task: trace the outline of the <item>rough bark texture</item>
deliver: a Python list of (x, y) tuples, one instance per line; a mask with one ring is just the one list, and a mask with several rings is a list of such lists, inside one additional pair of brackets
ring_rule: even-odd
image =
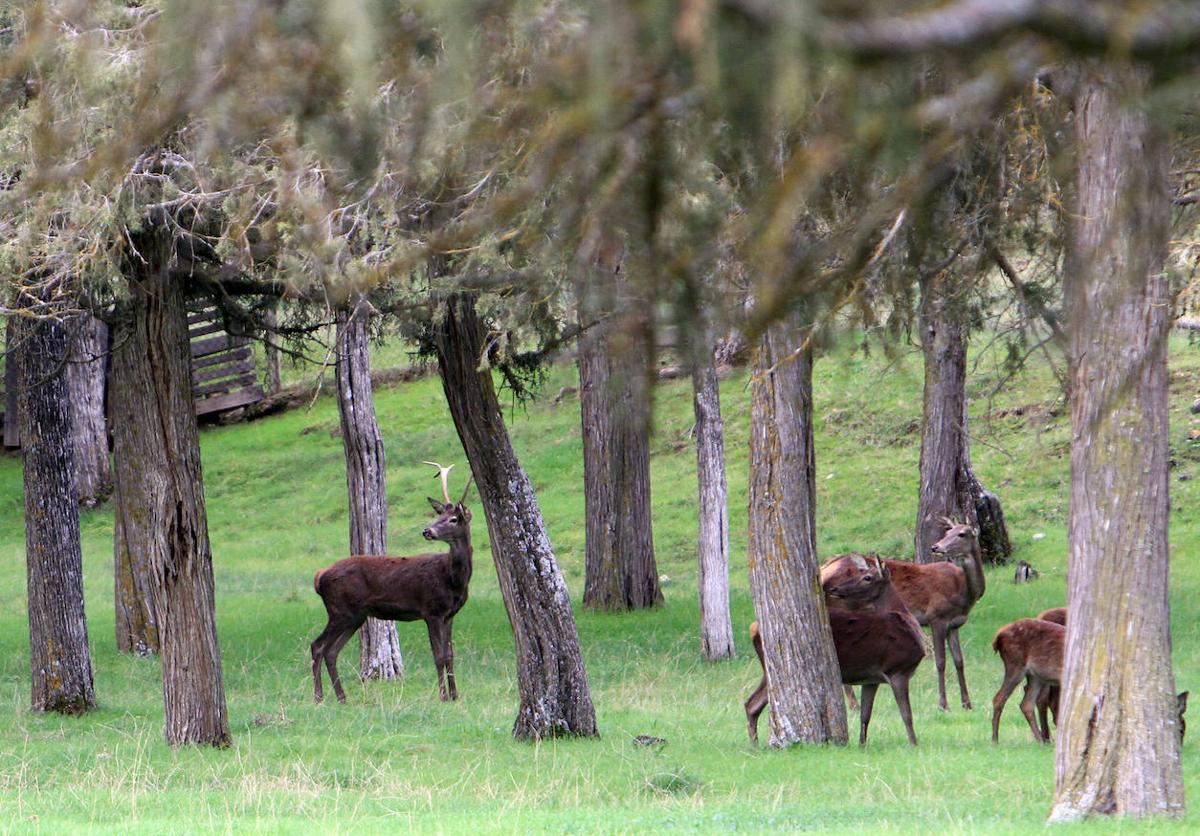
[(73, 474), (72, 412), (66, 369), (70, 341), (66, 324), (48, 319), (18, 326), (18, 350), (8, 356), (18, 364), (18, 410), (23, 453), (28, 609), (32, 679), (32, 710), (78, 714), (96, 706), (84, 605), (78, 506)]
[(566, 585), (551, 547), (530, 481), (521, 467), (512, 448), (496, 396), (490, 370), (477, 368), (483, 351), (484, 332), (471, 295), (459, 295), (448, 300), (435, 339), (445, 394), (484, 507), (499, 584), (514, 634), (520, 704), (513, 734), (521, 740), (565, 735), (594, 736), (598, 733), (575, 623)]
[[(815, 463), (812, 430), (812, 357), (808, 350), (786, 360), (799, 343), (801, 331), (792, 320), (772, 326), (756, 348), (752, 388), (748, 554), (752, 595), (762, 637), (768, 686), (772, 747), (799, 743), (846, 743), (847, 724), (839, 667), (819, 578), (815, 536)], [(767, 371), (780, 360), (784, 360), (774, 372)]]
[[(650, 419), (650, 389), (647, 374), (649, 346), (645, 329), (627, 309), (629, 302), (597, 302), (585, 295), (580, 318), (586, 322), (608, 316), (582, 333), (578, 353), (583, 446), (586, 548), (584, 605), (597, 609), (618, 611), (655, 606), (663, 602), (654, 552), (651, 517), (649, 449)], [(619, 277), (614, 278), (614, 286), (620, 287)]]
[(162, 665), (166, 740), (172, 744), (198, 743), (223, 746), (231, 742), (215, 623), (212, 558), (208, 538), (198, 435), (190, 382), (190, 355), (184, 296), (178, 282), (167, 277), (169, 251), (161, 236), (146, 234), (136, 243), (141, 258), (132, 258), (127, 266), (131, 297), (128, 311), (115, 332), (113, 362), (114, 440), (121, 530), (127, 547), (143, 552), (150, 594), (150, 610), (157, 625)]
[[(349, 505), (350, 555), (387, 555), (387, 513), (385, 452), (373, 404), (370, 373), (368, 327), (369, 307), (360, 304), (351, 313), (341, 309), (337, 314), (336, 361), (337, 393), (345, 457)], [(364, 679), (393, 679), (403, 674), (403, 662), (396, 627), (393, 622), (369, 618), (360, 630), (360, 676)]]
[(701, 622), (700, 631), (702, 653), (707, 660), (732, 658), (736, 654), (729, 605), (729, 533), (727, 488), (724, 455), (724, 441), (717, 374), (709, 342), (702, 338), (697, 340), (692, 371), (699, 499), (698, 578)]
[(269, 306), (264, 313), (264, 319), (268, 328), (264, 350), (266, 366), (266, 372), (264, 385), (265, 390), (268, 395), (273, 395), (281, 391), (281, 353), (277, 346), (278, 335), (268, 330), (277, 325), (278, 314), (276, 306)]
[(1171, 666), (1168, 591), (1168, 429), (1166, 357), (1171, 310), (1168, 282), (1162, 270), (1169, 225), (1167, 145), (1162, 129), (1140, 108), (1147, 96), (1146, 74), (1108, 61), (1084, 68), (1075, 108), (1078, 204), (1074, 212), (1073, 244), (1064, 278), (1071, 327), (1073, 392), (1067, 631), (1056, 756), (1056, 795), (1050, 819), (1069, 820), (1096, 814), (1139, 816), (1182, 814), (1184, 807), (1174, 681)]
[(105, 397), (108, 336), (107, 325), (85, 313), (71, 324), (72, 342), (68, 378), (73, 416), (75, 450), (74, 463), (78, 501), (81, 506), (91, 508), (103, 502), (113, 491), (105, 413)]
[(1004, 562), (1012, 551), (998, 498), (983, 488), (970, 465), (966, 391), (967, 340), (950, 294), (952, 277), (944, 275), (922, 280), (920, 317), (925, 376), (924, 383), (920, 483), (915, 542), (915, 560), (924, 564), (941, 559), (930, 552), (930, 547), (942, 537), (946, 528), (944, 516), (980, 528), (980, 546), (985, 561), (991, 563)]

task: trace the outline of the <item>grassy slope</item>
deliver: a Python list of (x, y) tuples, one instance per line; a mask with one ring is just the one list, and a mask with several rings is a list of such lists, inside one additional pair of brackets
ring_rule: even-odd
[[(111, 511), (90, 512), (83, 519), (87, 602), (100, 710), (82, 720), (34, 716), (28, 710), (20, 460), (0, 458), (0, 827), (53, 830), (365, 830), (411, 826), (440, 831), (593, 830), (798, 828), (1017, 831), (1041, 824), (1052, 789), (1052, 751), (1033, 744), (1014, 700), (1010, 701), (998, 749), (988, 744), (990, 700), (1002, 672), (989, 643), (999, 625), (1063, 602), (1068, 418), (1046, 414), (1055, 394), (1049, 379), (1028, 375), (989, 401), (997, 376), (984, 358), (973, 375), (975, 464), (983, 480), (1003, 497), (1018, 554), (1043, 572), (1040, 582), (1018, 588), (1005, 568), (989, 572), (989, 589), (962, 633), (976, 711), (937, 713), (933, 663), (927, 660), (914, 681), (915, 724), (922, 746), (909, 750), (891, 696), (880, 695), (869, 747), (756, 751), (747, 744), (741, 704), (759, 674), (744, 638), (737, 661), (702, 664), (696, 638), (694, 451), (687, 443), (691, 405), (686, 381), (661, 386), (653, 451), (655, 531), (660, 571), (671, 577), (663, 610), (620, 616), (579, 613), (580, 630), (603, 739), (517, 745), (509, 736), (515, 705), (511, 639), (480, 517), (471, 601), (455, 621), (461, 703), (439, 704), (423, 625), (400, 625), (408, 673), (401, 683), (350, 685), (350, 705), (313, 706), (306, 646), (324, 622), (311, 582), (312, 571), (345, 553), (345, 477), (334, 403), (248, 425), (207, 430), (203, 436), (206, 488), (218, 586), (218, 617), (235, 747), (230, 751), (170, 750), (162, 741), (157, 663), (117, 656), (112, 645)], [(915, 502), (920, 380), (920, 355), (868, 358), (843, 348), (817, 366), (819, 533), (822, 554), (855, 547), (902, 555), (910, 549)], [(392, 551), (416, 553), (435, 481), (420, 460), (463, 461), (436, 379), (378, 393), (377, 406), (388, 447)], [(583, 527), (577, 402), (540, 403), (509, 416), (517, 451), (530, 472), (571, 591), (582, 590)], [(1176, 665), (1181, 689), (1200, 682), (1200, 575), (1189, 557), (1200, 530), (1194, 482), (1172, 478), (1173, 608)], [(732, 505), (734, 614), (740, 637), (752, 616), (745, 569), (747, 385), (740, 375), (723, 386)], [(1184, 439), (1200, 373), (1200, 356), (1180, 343), (1175, 351), (1172, 438), (1180, 473), (1200, 475), (1200, 456)], [(1198, 797), (1194, 741), (1183, 754), (1191, 799)], [(669, 739), (658, 752), (634, 747), (630, 739), (641, 732)], [(571, 380), (572, 370), (560, 367), (546, 386), (549, 394)], [(341, 666), (350, 675), (356, 655), (351, 646)]]

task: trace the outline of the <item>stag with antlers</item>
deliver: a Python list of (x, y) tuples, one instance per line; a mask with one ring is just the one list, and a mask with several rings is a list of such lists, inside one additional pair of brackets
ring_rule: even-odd
[(453, 668), (452, 619), (466, 603), (472, 568), (472, 550), (469, 525), (472, 513), (463, 505), (471, 484), (470, 478), (458, 503), (449, 498), (448, 475), (453, 465), (444, 467), (434, 462), (424, 462), (437, 468), (445, 502), (428, 499), (438, 517), (421, 532), (426, 540), (441, 540), (450, 546), (449, 552), (405, 557), (351, 556), (315, 573), (314, 587), (326, 607), (329, 622), (311, 646), (315, 702), (324, 700), (320, 664), (324, 660), (338, 701), (345, 703), (345, 696), (336, 667), (337, 655), (368, 617), (397, 621), (425, 620), (438, 676), (439, 693), (442, 700), (458, 699)]

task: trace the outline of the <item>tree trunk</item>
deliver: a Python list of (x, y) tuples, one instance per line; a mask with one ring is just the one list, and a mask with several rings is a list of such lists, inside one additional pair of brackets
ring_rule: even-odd
[(445, 395), (478, 488), (487, 520), (494, 563), (515, 639), (520, 706), (512, 734), (519, 739), (537, 739), (562, 735), (597, 736), (598, 732), (568, 591), (550, 544), (531, 483), (516, 458), (504, 424), (489, 369), (478, 367), (483, 354), (484, 332), (471, 295), (455, 295), (446, 302), (444, 320), (437, 324), (436, 346)]
[[(580, 338), (578, 354), (583, 445), (586, 549), (584, 605), (596, 609), (618, 611), (656, 606), (663, 602), (654, 553), (651, 517), (649, 449), (650, 417), (649, 382), (646, 375), (649, 353), (645, 331), (631, 317), (610, 313), (608, 319), (585, 330)], [(603, 307), (585, 303), (583, 319), (598, 316)]]
[(1056, 752), (1056, 794), (1050, 820), (1070, 820), (1096, 814), (1182, 815), (1184, 800), (1169, 626), (1168, 581), (1168, 427), (1166, 358), (1172, 303), (1163, 266), (1170, 216), (1165, 132), (1141, 109), (1147, 98), (1147, 73), (1106, 60), (1084, 67), (1075, 105), (1077, 192), (1072, 243), (1064, 287), (1071, 327), (1073, 394), (1067, 633)]
[(265, 312), (264, 319), (267, 326), (265, 345), (264, 349), (266, 366), (265, 390), (268, 395), (277, 394), (281, 389), (281, 353), (277, 345), (278, 336), (271, 329), (277, 325), (278, 315), (278, 303), (268, 307)]
[(221, 746), (229, 745), (230, 736), (215, 623), (212, 557), (208, 538), (197, 425), (190, 383), (190, 347), (182, 287), (168, 277), (169, 239), (151, 232), (136, 243), (141, 258), (129, 259), (127, 276), (131, 294), (129, 315), (120, 323), (114, 338), (113, 370), (114, 436), (121, 532), (128, 551), (138, 550), (148, 572), (151, 612), (158, 629), (162, 668), (166, 740), (172, 744), (200, 743)]
[(693, 355), (692, 378), (693, 382), (699, 504), (698, 560), (699, 566), (700, 631), (702, 652), (706, 659), (717, 660), (736, 656), (729, 604), (729, 543), (727, 490), (724, 455), (724, 443), (718, 380), (711, 346), (702, 331), (697, 337)]
[(108, 340), (108, 330), (104, 323), (85, 313), (72, 323), (73, 336), (68, 374), (74, 425), (76, 489), (80, 506), (90, 508), (99, 505), (113, 492), (113, 482), (109, 458), (107, 427), (105, 417), (105, 395)]
[(799, 743), (846, 743), (847, 724), (840, 680), (840, 672), (819, 578), (815, 536), (815, 463), (812, 429), (812, 354), (808, 350), (792, 355), (802, 334), (793, 318), (771, 326), (756, 347), (752, 391), (748, 552), (752, 595), (762, 637), (768, 684), (772, 747)]
[(944, 516), (980, 528), (980, 546), (985, 562), (1003, 563), (1012, 552), (998, 498), (986, 491), (975, 475), (970, 463), (966, 390), (967, 341), (962, 319), (952, 295), (952, 277), (944, 273), (938, 277), (922, 279), (920, 317), (925, 374), (924, 383), (920, 484), (915, 541), (915, 560), (924, 564), (937, 560), (929, 548), (945, 534)]
[[(337, 311), (336, 361), (337, 392), (349, 495), (350, 555), (387, 555), (387, 513), (385, 451), (373, 404), (370, 373), (368, 330), (369, 307), (358, 303), (353, 312)], [(403, 674), (403, 661), (394, 622), (369, 618), (360, 630), (360, 677), (390, 680)]]
[(33, 710), (78, 715), (96, 706), (84, 605), (78, 502), (74, 484), (71, 394), (65, 370), (70, 342), (67, 326), (60, 320), (44, 319), (15, 327), (17, 351), (9, 353), (9, 361), (17, 364), (19, 415), (24, 471), (27, 584)]

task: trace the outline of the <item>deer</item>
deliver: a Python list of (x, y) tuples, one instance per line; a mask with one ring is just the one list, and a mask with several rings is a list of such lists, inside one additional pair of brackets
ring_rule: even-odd
[(996, 634), (992, 644), (994, 651), (1000, 655), (1005, 667), (1004, 677), (1000, 688), (993, 699), (992, 742), (997, 744), (1000, 719), (1006, 701), (1022, 678), (1026, 679), (1026, 688), (1020, 707), (1037, 742), (1048, 742), (1049, 734), (1040, 729), (1035, 719), (1034, 708), (1049, 689), (1060, 686), (1066, 627), (1051, 621), (1025, 618), (1002, 627)]
[(451, 501), (447, 479), (453, 465), (444, 467), (435, 462), (424, 462), (437, 468), (445, 502), (427, 498), (437, 516), (421, 533), (426, 540), (447, 542), (449, 552), (424, 554), (406, 557), (350, 556), (316, 572), (313, 586), (325, 605), (329, 622), (311, 645), (315, 703), (324, 701), (320, 664), (323, 659), (339, 703), (347, 702), (336, 666), (337, 657), (348, 640), (369, 617), (395, 621), (425, 620), (438, 678), (439, 697), (443, 701), (458, 699), (453, 666), (452, 621), (467, 601), (473, 554), (470, 536), (471, 513), (464, 503), (474, 478), (470, 477), (458, 503)]
[[(948, 527), (942, 538), (930, 548), (932, 552), (947, 559), (941, 562), (921, 564), (898, 560), (882, 560), (890, 573), (892, 583), (909, 610), (919, 623), (931, 629), (938, 680), (940, 710), (948, 710), (945, 683), (945, 654), (948, 641), (957, 673), (963, 709), (972, 709), (965, 678), (963, 654), (957, 630), (966, 622), (973, 605), (984, 595), (986, 584), (978, 538), (978, 530), (971, 526), (942, 518)], [(961, 562), (960, 566), (947, 561)]]
[[(1047, 713), (1051, 714), (1055, 726), (1058, 727), (1058, 716), (1060, 692), (1060, 685), (1052, 685), (1039, 692), (1035, 699), (1035, 703), (1041, 736), (1044, 741), (1049, 741), (1050, 735)], [(1064, 606), (1045, 610), (1037, 616), (1037, 620), (1060, 625), (1066, 627), (1067, 610)], [(1177, 695), (1177, 707), (1180, 731), (1180, 742), (1182, 743), (1186, 725), (1184, 717), (1186, 710), (1189, 692), (1185, 691)], [(1029, 698), (1029, 691), (1033, 684), (1027, 681), (1023, 702)]]
[[(890, 581), (889, 573), (881, 559), (847, 554), (840, 566), (831, 566), (832, 561), (822, 568), (822, 584), (827, 596), (847, 602), (858, 610), (829, 608), (828, 613), (843, 684), (862, 684), (859, 745), (865, 746), (876, 692), (879, 685), (886, 682), (892, 689), (911, 745), (917, 745), (908, 693), (909, 680), (925, 654), (923, 633)], [(759, 717), (768, 704), (768, 682), (761, 633), (756, 620), (750, 626), (751, 640), (763, 671), (760, 683), (745, 703), (749, 738), (754, 745), (758, 742), (757, 726)]]

